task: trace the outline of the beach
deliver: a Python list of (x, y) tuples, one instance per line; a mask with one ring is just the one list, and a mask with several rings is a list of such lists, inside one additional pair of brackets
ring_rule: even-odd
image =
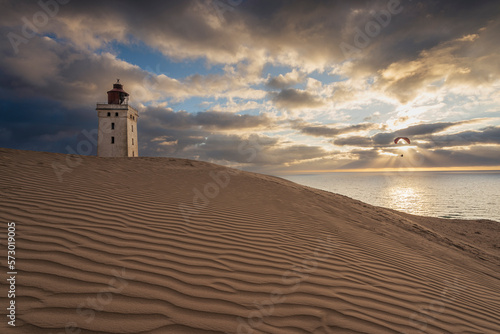
[[(413, 333), (500, 333), (500, 223), (486, 220), (463, 220), (422, 217), (374, 206), (340, 195), (300, 185), (277, 177), (232, 169), (202, 161), (168, 158), (103, 158), (7, 149), (0, 149), (0, 216), (2, 224), (0, 243), (2, 270), (0, 301), (2, 305), (1, 333)], [(9, 222), (15, 225), (15, 274), (8, 274)], [(9, 305), (15, 300), (15, 327), (9, 324)], [(10, 282), (6, 279), (15, 276), (15, 297), (9, 297)]]

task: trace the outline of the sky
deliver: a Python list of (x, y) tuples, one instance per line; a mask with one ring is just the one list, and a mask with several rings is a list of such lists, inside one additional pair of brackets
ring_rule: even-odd
[[(233, 0), (134, 1), (54, 0), (12, 1), (0, 0), (0, 147), (64, 153), (97, 154), (93, 136), (97, 127), (96, 103), (107, 100), (106, 94), (118, 77), (130, 96), (130, 104), (139, 111), (139, 155), (197, 159), (247, 170), (275, 174), (373, 170), (426, 169), (500, 169), (500, 1), (425, 1), (409, 0), (355, 1)], [(409, 137), (411, 144), (393, 143), (398, 136)]]

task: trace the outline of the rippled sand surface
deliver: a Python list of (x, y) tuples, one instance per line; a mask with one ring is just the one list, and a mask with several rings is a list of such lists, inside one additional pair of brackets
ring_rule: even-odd
[(419, 217), (373, 206), (339, 195), (306, 187), (275, 177), (233, 170), (204, 162), (164, 158), (102, 158), (0, 149), (0, 203), (2, 268), (6, 268), (7, 222), (16, 222), (16, 266), (16, 328), (8, 327), (6, 319), (7, 292), (6, 270), (2, 269), (1, 292), (1, 333), (401, 333), (500, 333), (500, 224), (486, 221), (466, 221)]

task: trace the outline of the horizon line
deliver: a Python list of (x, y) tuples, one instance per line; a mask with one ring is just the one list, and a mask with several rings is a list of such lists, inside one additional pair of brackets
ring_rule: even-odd
[(357, 172), (361, 173), (376, 172), (422, 172), (445, 171), (474, 171), (478, 172), (485, 171), (496, 171), (500, 172), (500, 166), (466, 166), (462, 167), (420, 167), (398, 168), (371, 168), (349, 169), (316, 170), (308, 170), (286, 171), (279, 172), (277, 173), (290, 175), (291, 174), (298, 174), (307, 173), (311, 174), (318, 173), (316, 174), (329, 173), (338, 173)]

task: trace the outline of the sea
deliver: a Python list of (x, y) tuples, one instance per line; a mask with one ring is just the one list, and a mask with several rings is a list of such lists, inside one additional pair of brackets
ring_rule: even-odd
[(344, 195), (377, 206), (385, 207), (413, 214), (445, 218), (474, 219), (488, 219), (500, 222), (500, 171), (471, 172), (455, 171), (431, 172), (376, 172), (372, 173), (352, 172), (338, 172), (315, 174), (285, 175), (281, 177), (300, 184)]

